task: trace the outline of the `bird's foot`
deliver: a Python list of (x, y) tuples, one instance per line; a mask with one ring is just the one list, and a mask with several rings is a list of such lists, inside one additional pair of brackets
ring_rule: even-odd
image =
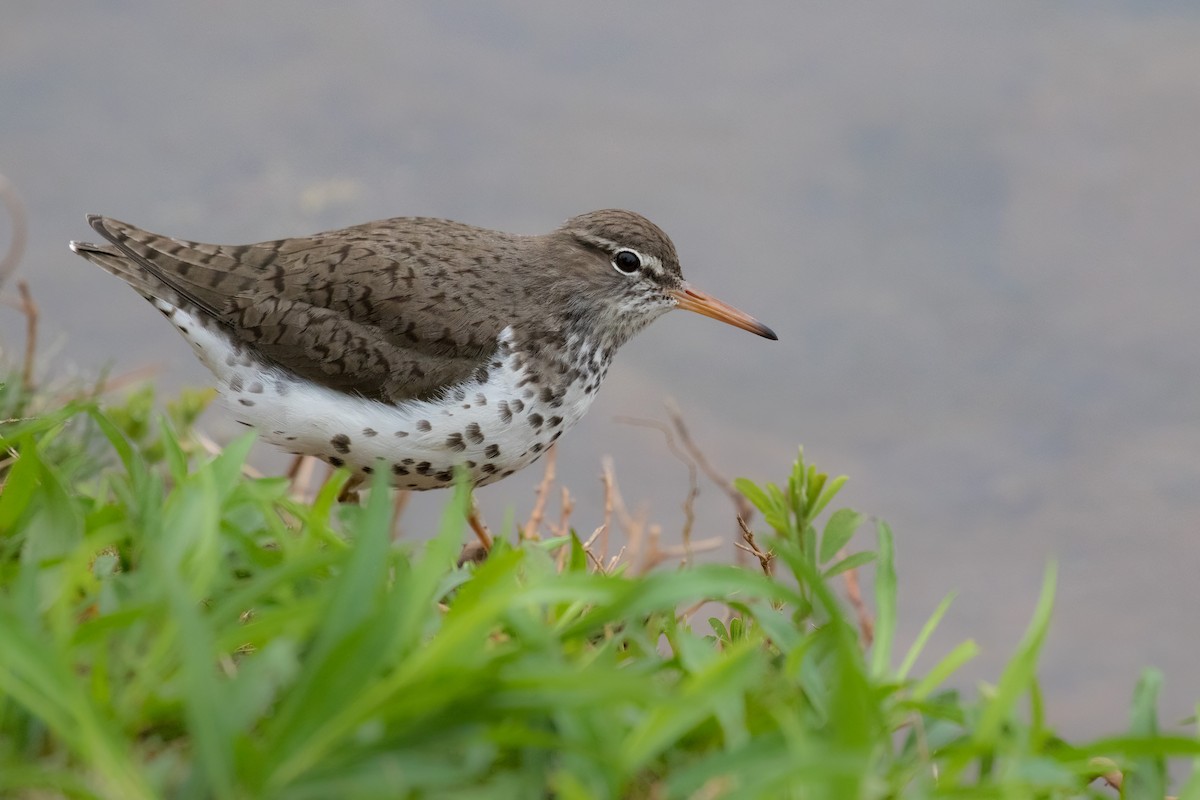
[(338, 503), (344, 503), (357, 504), (360, 500), (360, 494), (359, 489), (365, 479), (360, 475), (352, 475), (348, 482), (344, 485), (338, 497)]

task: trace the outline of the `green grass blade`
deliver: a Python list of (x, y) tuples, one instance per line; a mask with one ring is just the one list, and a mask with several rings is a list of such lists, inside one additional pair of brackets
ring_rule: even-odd
[(1047, 634), (1053, 608), (1057, 574), (1055, 566), (1051, 564), (1046, 567), (1041, 593), (1030, 624), (1014, 656), (1010, 661), (997, 685), (995, 694), (986, 705), (972, 738), (980, 746), (991, 746), (995, 743), (1001, 727), (1013, 714), (1018, 698), (1027, 688), (1034, 675), (1039, 655)]
[[(392, 561), (390, 557), (391, 504), (384, 473), (381, 469), (373, 480), (367, 506), (359, 518), (354, 543), (339, 562), (340, 571), (330, 587), (326, 609), (312, 634), (311, 648), (301, 672), (270, 725), (267, 740), (276, 760), (285, 763), (292, 759), (344, 704), (363, 680), (377, 669), (383, 654), (370, 635), (368, 621), (375, 617), (386, 588)], [(292, 767), (291, 775), (298, 773), (302, 767)]]
[[(1148, 669), (1143, 672), (1135, 690), (1130, 731), (1131, 735), (1141, 737), (1156, 737), (1160, 734), (1156, 706), (1162, 683), (1162, 673), (1153, 669)], [(1167, 783), (1167, 763), (1162, 753), (1142, 755), (1133, 762), (1131, 770), (1127, 771), (1124, 796), (1128, 798), (1161, 798), (1166, 795)]]
[(877, 526), (878, 546), (878, 558), (876, 566), (875, 587), (876, 618), (875, 625), (875, 636), (871, 657), (871, 674), (879, 680), (889, 671), (894, 644), (897, 610), (897, 578), (895, 568), (894, 538), (891, 529), (886, 523), (881, 521)]
[(198, 609), (197, 602), (185, 589), (186, 576), (177, 573), (173, 575), (164, 571), (164, 589), (171, 609), (181, 661), (188, 730), (196, 751), (199, 769), (203, 776), (204, 794), (220, 798), (234, 797), (235, 780), (232, 743), (234, 709), (228, 707), (226, 694), (219, 685), (215, 664), (216, 654), (213, 633)]
[(5, 476), (3, 490), (0, 494), (0, 536), (11, 536), (15, 531), (16, 524), (28, 506), (36, 488), (40, 472), (40, 462), (32, 439), (24, 438), (10, 446), (19, 454)]
[(943, 685), (946, 680), (956, 671), (979, 654), (979, 647), (974, 641), (968, 640), (957, 645), (945, 656), (921, 679), (914, 684), (911, 694), (914, 700), (923, 701)]
[(154, 797), (141, 772), (133, 763), (118, 730), (105, 719), (84, 692), (76, 675), (72, 674), (62, 653), (34, 636), (13, 616), (0, 610), (0, 640), (5, 643), (0, 649), (0, 693), (18, 702), (51, 728), (87, 764), (101, 777), (113, 796), (137, 800)]
[[(1200, 758), (1193, 758), (1191, 765), (1191, 770), (1188, 779), (1179, 793), (1178, 800), (1200, 800)], [(1193, 716), (1193, 722), (1200, 719), (1200, 707), (1197, 707)]]
[(713, 661), (701, 671), (690, 676), (674, 701), (653, 706), (647, 717), (634, 727), (622, 746), (620, 760), (622, 772), (633, 773), (658, 757), (663, 751), (702, 721), (714, 714), (716, 702), (737, 694), (757, 680), (763, 666), (759, 649), (749, 643), (729, 648), (722, 658)]
[(896, 674), (897, 678), (902, 681), (907, 679), (910, 672), (953, 601), (955, 595), (952, 593), (943, 598), (933, 613), (924, 624), (918, 635), (906, 653)]

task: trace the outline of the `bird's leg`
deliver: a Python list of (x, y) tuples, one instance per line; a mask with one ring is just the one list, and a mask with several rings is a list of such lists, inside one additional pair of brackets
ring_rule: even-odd
[(472, 494), (470, 502), (470, 506), (467, 517), (467, 521), (477, 537), (481, 546), (485, 552), (489, 552), (492, 546), (492, 537), (487, 527), (484, 523), (481, 516), (477, 502)]
[(456, 564), (460, 567), (468, 563), (481, 564), (486, 558), (491, 549), (493, 540), (481, 517), (478, 506), (472, 493), (467, 516), (467, 520), (479, 541), (465, 543)]
[(293, 458), (285, 474), (288, 479), (293, 482), (295, 481), (305, 461), (306, 456), (298, 454), (293, 457)]
[(355, 503), (359, 502), (359, 494), (358, 489), (365, 480), (364, 476), (358, 473), (354, 473), (343, 487), (338, 497), (338, 502), (343, 503)]

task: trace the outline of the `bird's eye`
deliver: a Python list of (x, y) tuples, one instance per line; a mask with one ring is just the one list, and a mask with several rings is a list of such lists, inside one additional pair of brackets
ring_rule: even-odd
[(642, 261), (640, 256), (635, 251), (627, 250), (620, 250), (613, 256), (612, 263), (616, 270), (624, 274), (629, 275), (634, 273), (642, 267)]

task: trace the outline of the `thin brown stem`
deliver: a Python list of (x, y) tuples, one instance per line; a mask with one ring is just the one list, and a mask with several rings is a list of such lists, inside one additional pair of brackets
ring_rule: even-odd
[[(210, 455), (216, 456), (222, 453), (222, 447), (213, 440), (204, 434), (198, 431), (194, 431), (192, 435), (198, 445)], [(240, 471), (245, 476), (254, 479), (258, 479), (264, 477), (262, 473), (248, 464), (243, 464)]]
[(560, 518), (555, 535), (561, 537), (569, 536), (571, 531), (570, 528), (570, 517), (574, 507), (574, 502), (567, 487), (562, 485), (561, 490), (561, 511)]
[(529, 519), (521, 532), (521, 538), (535, 540), (539, 538), (538, 532), (544, 517), (548, 496), (555, 477), (556, 446), (552, 445), (545, 454), (545, 465), (542, 479), (537, 489), (534, 506)]
[[(609, 457), (602, 460), (602, 481), (604, 489), (604, 511), (603, 522), (599, 532), (601, 539), (600, 556), (601, 560), (606, 560), (608, 556), (608, 547), (614, 510), (615, 478), (613, 474), (613, 463)], [(594, 533), (592, 539), (597, 538)]]
[(734, 545), (741, 551), (750, 553), (758, 559), (761, 567), (765, 574), (770, 577), (773, 571), (773, 565), (774, 553), (770, 551), (764, 551), (759, 548), (752, 532), (743, 518), (739, 516), (737, 521), (741, 531), (742, 542), (735, 542)]
[(37, 347), (39, 311), (38, 307), (34, 301), (27, 281), (21, 279), (17, 285), (20, 301), (21, 310), (26, 320), (26, 328), (25, 345), (22, 372), (22, 389), (27, 395), (34, 390), (34, 371)]
[(715, 468), (695, 442), (687, 426), (677, 405), (673, 402), (667, 402), (667, 413), (684, 449), (699, 468), (710, 480), (724, 491), (734, 505), (737, 515), (747, 523), (752, 519), (755, 512), (754, 506), (738, 491), (731, 481)]
[(27, 241), (28, 227), (25, 207), (11, 182), (0, 173), (0, 200), (7, 210), (11, 219), (11, 237), (8, 248), (0, 261), (0, 287), (5, 283), (17, 267), (23, 255)]
[(689, 480), (689, 489), (682, 506), (685, 515), (681, 535), (681, 540), (685, 548), (690, 546), (691, 536), (695, 521), (695, 501), (699, 494), (698, 472), (696, 463), (687, 453), (678, 446), (671, 428), (665, 423), (651, 419), (621, 416), (614, 420), (620, 423), (652, 428), (661, 432), (671, 453), (687, 467)]
[[(868, 647), (872, 644), (874, 636), (874, 619), (862, 597), (857, 568), (853, 568), (843, 573), (849, 602), (856, 613), (864, 645)], [(839, 553), (838, 559), (844, 558), (844, 553)]]
[[(706, 477), (727, 495), (734, 507), (735, 515), (742, 521), (747, 524), (751, 521), (755, 513), (755, 508), (741, 492), (737, 490), (732, 481), (716, 469), (694, 440), (678, 406), (672, 401), (667, 401), (667, 413), (683, 447)], [(736, 535), (734, 541), (735, 546), (734, 553), (736, 564), (744, 565), (743, 553), (746, 549), (738, 547)]]

